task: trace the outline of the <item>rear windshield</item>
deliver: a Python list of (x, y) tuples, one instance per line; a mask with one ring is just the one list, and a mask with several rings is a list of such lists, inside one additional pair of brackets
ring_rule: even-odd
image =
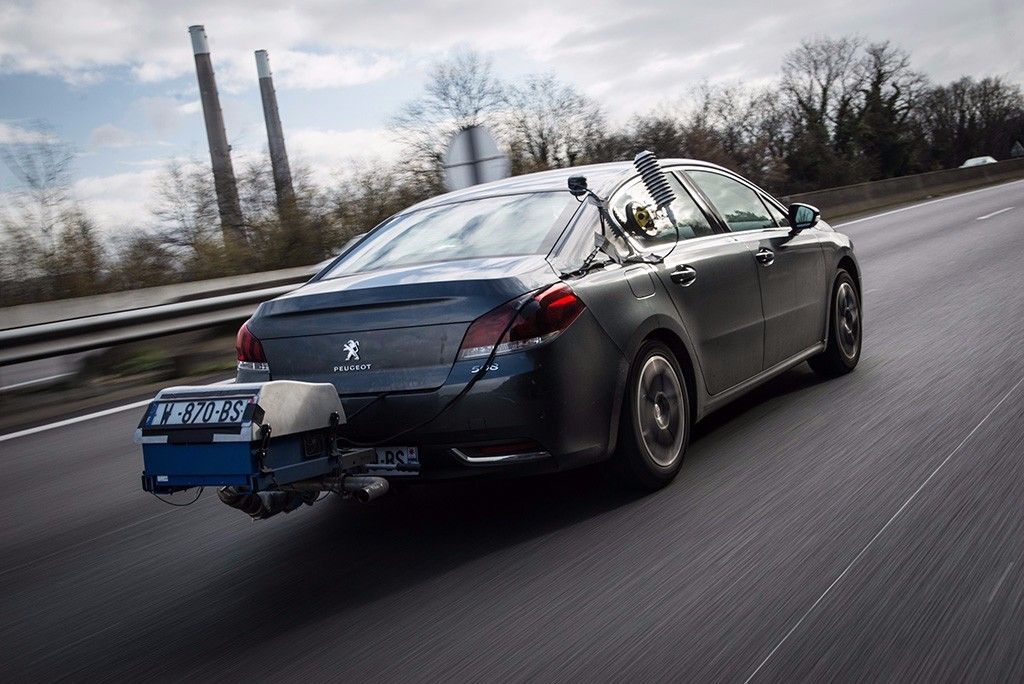
[(577, 201), (566, 191), (501, 196), (436, 206), (399, 215), (373, 232), (327, 272), (325, 278), (361, 272), (415, 264), (458, 259), (547, 253), (578, 205)]

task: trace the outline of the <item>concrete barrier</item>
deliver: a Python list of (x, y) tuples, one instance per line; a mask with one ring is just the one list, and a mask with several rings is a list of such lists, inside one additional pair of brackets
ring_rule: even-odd
[(817, 207), (826, 221), (911, 202), (916, 202), (940, 195), (945, 195), (997, 183), (1024, 178), (1024, 159), (1014, 159), (982, 166), (975, 166), (965, 169), (946, 169), (913, 175), (829, 188), (782, 198), (784, 202), (801, 202)]
[(802, 202), (818, 207), (827, 221), (895, 205), (922, 200), (933, 196), (964, 191), (988, 185), (1024, 178), (1024, 157), (976, 167), (950, 169), (791, 195), (781, 199), (786, 202)]

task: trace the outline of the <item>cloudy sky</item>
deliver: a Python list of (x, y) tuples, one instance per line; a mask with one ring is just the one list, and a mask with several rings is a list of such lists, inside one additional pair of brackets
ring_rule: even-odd
[[(430, 64), (454, 48), (471, 47), (488, 53), (498, 76), (511, 79), (532, 72), (551, 72), (599, 99), (614, 120), (620, 121), (643, 108), (680, 97), (701, 80), (764, 83), (776, 77), (783, 55), (807, 36), (858, 34), (869, 40), (890, 40), (910, 51), (916, 68), (938, 82), (964, 75), (1000, 75), (1024, 83), (1024, 4), (1018, 0), (775, 0), (771, 2), (732, 0), (592, 0), (588, 2), (459, 0), (360, 1), (178, 0), (0, 0), (0, 145), (33, 140), (35, 122), (42, 121), (77, 151), (75, 193), (110, 231), (145, 222), (154, 175), (172, 158), (208, 159), (187, 26), (206, 25), (230, 140), (236, 157), (251, 159), (266, 150), (253, 50), (269, 50), (289, 152), (325, 174), (351, 158), (395, 155), (385, 127), (388, 116), (419, 92)], [(0, 187), (12, 179), (1, 169)]]

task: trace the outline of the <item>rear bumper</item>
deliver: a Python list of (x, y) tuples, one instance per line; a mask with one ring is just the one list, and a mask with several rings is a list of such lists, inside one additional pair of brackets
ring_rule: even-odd
[[(508, 476), (565, 470), (607, 458), (616, 381), (621, 354), (587, 310), (568, 329), (551, 342), (534, 350), (496, 357), (488, 369), (465, 395), (451, 403), (480, 369), (482, 359), (455, 363), (444, 385), (433, 391), (394, 393), (381, 398), (373, 396), (342, 396), (342, 402), (351, 422), (342, 426), (340, 435), (361, 446), (414, 446), (420, 448), (420, 479), (444, 479), (487, 475)], [(509, 445), (508, 452), (519, 458), (498, 459), (486, 456), (506, 453), (495, 445)]]

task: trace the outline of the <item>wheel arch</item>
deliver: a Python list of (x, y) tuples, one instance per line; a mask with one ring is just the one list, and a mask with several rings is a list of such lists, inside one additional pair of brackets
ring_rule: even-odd
[[(849, 272), (855, 283), (860, 296), (861, 293), (861, 278), (858, 264), (851, 254), (843, 254), (839, 259), (837, 265), (837, 270), (842, 269)], [(832, 283), (830, 283), (830, 288), (834, 283), (834, 278)]]
[(675, 356), (682, 370), (686, 387), (690, 397), (690, 413), (691, 425), (703, 415), (704, 397), (705, 388), (699, 368), (699, 361), (692, 352), (692, 347), (687, 341), (685, 332), (674, 322), (666, 316), (653, 316), (637, 329), (626, 350), (618, 375), (616, 397), (611, 418), (609, 446), (609, 456), (614, 452), (617, 445), (629, 372), (643, 343), (649, 340), (657, 340), (668, 346)]
[(824, 320), (824, 335), (823, 339), (828, 345), (830, 327), (832, 323), (833, 298), (839, 271), (844, 270), (849, 273), (854, 282), (859, 300), (861, 314), (862, 318), (864, 309), (862, 286), (859, 266), (851, 251), (844, 251), (839, 253), (831, 277), (828, 281), (828, 288), (826, 293), (827, 301)]

